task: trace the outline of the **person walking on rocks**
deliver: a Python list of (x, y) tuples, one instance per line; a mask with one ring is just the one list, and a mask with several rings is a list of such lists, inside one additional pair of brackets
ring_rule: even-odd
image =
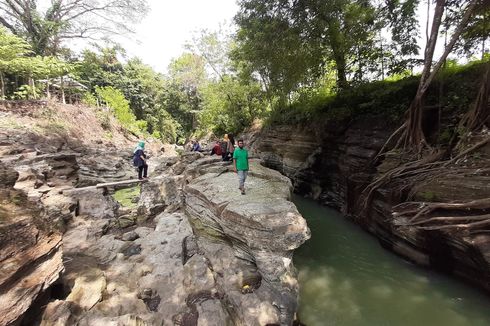
[(146, 180), (148, 171), (148, 166), (146, 162), (147, 155), (144, 152), (145, 141), (140, 141), (134, 151), (133, 158), (133, 162), (134, 166), (138, 167), (138, 179), (141, 180), (145, 178)]
[(245, 189), (244, 185), (248, 172), (249, 168), (248, 155), (248, 151), (244, 147), (244, 143), (243, 139), (238, 139), (238, 148), (235, 149), (233, 155), (234, 167), (234, 171), (238, 174), (239, 180), (239, 189), (242, 195), (245, 195)]

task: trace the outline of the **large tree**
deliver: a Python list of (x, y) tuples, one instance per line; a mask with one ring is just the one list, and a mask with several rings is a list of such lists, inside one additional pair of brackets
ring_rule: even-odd
[(205, 68), (205, 60), (200, 56), (193, 53), (185, 53), (173, 60), (168, 67), (169, 72), (163, 97), (165, 109), (178, 121), (187, 133), (195, 129), (197, 121), (197, 113), (202, 109), (202, 87), (207, 83), (207, 76)]
[(61, 50), (62, 42), (69, 39), (80, 38), (99, 39), (104, 36), (118, 34), (124, 34), (132, 31), (133, 24), (139, 21), (148, 11), (146, 0), (51, 0), (46, 9), (41, 9), (40, 1), (32, 0), (0, 0), (0, 23), (16, 35), (25, 37), (31, 44), (35, 53), (41, 55), (56, 54)]
[(459, 21), (454, 21), (454, 30), (449, 41), (445, 44), (444, 51), (440, 58), (434, 63), (434, 54), (443, 18), (443, 15), (447, 5), (446, 0), (436, 0), (436, 4), (433, 16), (430, 34), (425, 48), (424, 57), (424, 65), (416, 95), (409, 108), (408, 113), (408, 117), (405, 123), (399, 130), (402, 132), (399, 144), (403, 143), (405, 148), (421, 153), (424, 148), (428, 146), (422, 126), (424, 115), (424, 108), (423, 103), (425, 95), (431, 83), (442, 66), (462, 34), (466, 29), (471, 18), (478, 3), (487, 0), (472, 0), (466, 1), (462, 7), (463, 14)]
[[(417, 52), (414, 28), (414, 18), (417, 1), (413, 0), (400, 1), (396, 0), (381, 1), (357, 0), (299, 0), (295, 1), (279, 0), (241, 0), (240, 10), (235, 19), (239, 27), (237, 38), (239, 47), (235, 52), (240, 59), (250, 62), (253, 72), (259, 74), (265, 85), (277, 93), (284, 95), (300, 87), (310, 84), (325, 73), (325, 68), (329, 62), (333, 62), (337, 75), (337, 86), (341, 89), (348, 87), (350, 81), (361, 81), (372, 78), (376, 75), (377, 65), (389, 48), (379, 41), (383, 30), (393, 29), (392, 43), (397, 44), (399, 53), (410, 56)], [(395, 22), (390, 22), (390, 16)]]

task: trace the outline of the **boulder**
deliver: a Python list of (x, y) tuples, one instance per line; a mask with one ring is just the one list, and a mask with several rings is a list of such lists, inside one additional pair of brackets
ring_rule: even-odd
[[(231, 307), (234, 322), (246, 325), (291, 324), (296, 313), (298, 294), (297, 281), (292, 261), (293, 251), (311, 236), (305, 220), (290, 200), (292, 185), (288, 179), (277, 172), (261, 166), (258, 161), (251, 161), (250, 173), (246, 183), (247, 194), (243, 197), (238, 189), (238, 177), (219, 162), (212, 163), (206, 158), (189, 165), (189, 169), (199, 170), (199, 173), (185, 172), (192, 175), (200, 174), (185, 187), (185, 210), (193, 222), (194, 231), (204, 236), (198, 238), (198, 243), (213, 267), (212, 270), (222, 277), (217, 277), (218, 287), (226, 293), (227, 303)], [(254, 292), (246, 296), (241, 293), (244, 285), (255, 287)], [(219, 240), (217, 244), (207, 239)]]
[(148, 180), (148, 182), (142, 183), (140, 199), (138, 203), (138, 215), (150, 218), (154, 217), (165, 210), (166, 206), (180, 205), (182, 201), (182, 191), (181, 193), (183, 177), (181, 176), (168, 176), (162, 175)]

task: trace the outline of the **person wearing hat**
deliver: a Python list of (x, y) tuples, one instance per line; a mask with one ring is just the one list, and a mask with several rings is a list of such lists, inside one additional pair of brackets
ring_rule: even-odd
[(147, 176), (148, 170), (148, 166), (146, 162), (147, 155), (144, 152), (145, 141), (140, 141), (134, 151), (133, 158), (133, 162), (134, 166), (138, 167), (138, 179), (141, 180), (148, 177)]

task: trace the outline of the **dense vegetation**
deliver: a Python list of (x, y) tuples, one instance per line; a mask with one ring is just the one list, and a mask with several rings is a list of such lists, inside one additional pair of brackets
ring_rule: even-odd
[[(417, 128), (421, 125), (418, 103), (412, 104), (414, 97), (424, 99), (426, 105), (435, 105), (434, 96), (438, 96), (438, 106), (463, 108), (477, 92), (459, 89), (460, 82), (470, 75), (476, 80), (484, 65), (459, 68), (457, 61), (447, 61), (447, 55), (440, 58), (440, 67), (433, 57), (435, 42), (443, 42), (449, 53), (481, 62), (488, 62), (486, 43), (490, 28), (490, 9), (487, 1), (399, 0), (374, 1), (366, 0), (303, 0), (297, 1), (241, 0), (235, 19), (237, 31), (203, 31), (188, 43), (186, 52), (171, 62), (166, 74), (158, 73), (137, 58), (128, 58), (120, 46), (102, 41), (78, 54), (70, 50), (68, 39), (105, 37), (129, 31), (149, 11), (145, 1), (101, 1), (101, 7), (89, 1), (54, 1), (44, 10), (39, 9), (38, 1), (1, 1), (0, 58), (1, 97), (7, 99), (34, 99), (49, 96), (49, 82), (69, 77), (86, 86), (84, 101), (92, 105), (107, 105), (128, 129), (135, 133), (149, 134), (169, 142), (183, 141), (193, 134), (240, 132), (258, 119), (271, 123), (295, 123), (319, 116), (338, 119), (365, 114), (383, 114), (393, 121), (401, 122), (409, 106), (412, 113), (405, 137), (414, 144), (421, 141)], [(424, 4), (434, 23), (426, 26), (427, 45), (421, 60), (419, 51), (419, 19)], [(443, 85), (445, 96), (436, 95), (437, 85)], [(456, 69), (469, 70), (466, 75)], [(461, 85), (473, 85), (464, 81)], [(421, 75), (414, 74), (422, 69)]]

